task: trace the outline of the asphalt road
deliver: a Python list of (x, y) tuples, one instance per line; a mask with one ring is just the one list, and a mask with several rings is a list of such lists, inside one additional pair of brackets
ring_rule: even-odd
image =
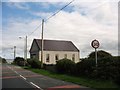
[(2, 66), (2, 77), (0, 77), (1, 80), (2, 78), (2, 88), (3, 90), (8, 89), (16, 89), (14, 90), (21, 89), (19, 90), (23, 89), (28, 90), (26, 89), (31, 90), (29, 89), (34, 90), (38, 89), (41, 90), (56, 90), (60, 89), (63, 90), (63, 89), (67, 90), (65, 89), (70, 90), (79, 90), (87, 87), (80, 86), (69, 82), (64, 82), (66, 81), (59, 80), (45, 76), (37, 74), (27, 70), (21, 68), (21, 67), (10, 65), (5, 64), (3, 65)]

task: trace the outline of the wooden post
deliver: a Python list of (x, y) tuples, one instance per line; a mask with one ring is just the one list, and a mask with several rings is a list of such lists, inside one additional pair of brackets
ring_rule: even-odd
[(43, 52), (44, 44), (43, 35), (44, 23), (44, 18), (42, 21), (42, 35), (41, 40), (42, 38), (41, 43), (41, 68), (43, 68)]

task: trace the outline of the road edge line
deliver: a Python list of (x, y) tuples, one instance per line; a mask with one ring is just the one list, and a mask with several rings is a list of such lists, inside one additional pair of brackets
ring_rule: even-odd
[(26, 78), (21, 75), (19, 76), (26, 80)]
[(32, 82), (29, 83), (36, 87), (40, 89), (40, 90), (44, 90), (37, 85)]

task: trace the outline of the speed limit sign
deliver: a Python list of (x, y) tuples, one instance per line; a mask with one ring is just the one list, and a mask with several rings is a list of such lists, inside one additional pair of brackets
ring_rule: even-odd
[(95, 40), (92, 41), (91, 46), (96, 49), (97, 48), (100, 46), (99, 41), (95, 39)]
[(99, 41), (95, 39), (95, 40), (92, 41), (91, 45), (94, 49), (95, 47), (95, 54), (96, 66), (97, 68), (97, 50), (96, 49), (100, 46)]

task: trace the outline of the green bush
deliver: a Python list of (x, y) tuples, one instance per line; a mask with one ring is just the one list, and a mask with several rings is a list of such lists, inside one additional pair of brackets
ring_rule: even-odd
[(119, 75), (120, 71), (120, 62), (119, 64), (120, 60), (116, 59), (113, 57), (104, 57), (106, 58), (102, 58), (102, 59), (98, 61), (98, 65), (97, 70), (98, 70), (97, 74), (98, 72), (97, 76), (102, 79), (111, 80), (115, 80), (118, 75), (119, 77), (120, 73)]
[(73, 74), (73, 73), (75, 70), (75, 63), (69, 59), (62, 59), (58, 61), (57, 60), (56, 68), (59, 73), (66, 73)]
[(116, 77), (114, 81), (114, 82), (120, 86), (120, 74), (119, 72), (119, 76)]
[(120, 85), (120, 58), (116, 57), (102, 57), (104, 58), (99, 58), (98, 61), (98, 65), (96, 68), (95, 63), (95, 59), (83, 59), (80, 63), (79, 61), (76, 65), (77, 75), (80, 75), (85, 76), (91, 78), (105, 80), (110, 80), (115, 82)]
[(7, 63), (6, 59), (4, 58), (2, 58), (2, 63)]
[(77, 75), (86, 76), (90, 76), (90, 73), (91, 75), (94, 70), (95, 66), (95, 61), (91, 59), (86, 59), (82, 60), (82, 61), (77, 63), (76, 66), (76, 73)]
[[(106, 57), (111, 57), (113, 56), (109, 53), (105, 51), (101, 50), (99, 51), (97, 51), (98, 59), (100, 59)], [(88, 55), (88, 59), (94, 59), (95, 57), (95, 52), (92, 52)]]
[(28, 66), (31, 66), (32, 60), (31, 59), (27, 59)]
[(37, 59), (28, 59), (27, 61), (29, 65), (33, 68), (41, 68), (41, 62)]
[(98, 78), (107, 80), (110, 79), (108, 80), (112, 79), (113, 75), (112, 77), (114, 71), (113, 71), (115, 68), (113, 64), (112, 65), (113, 61), (112, 58), (108, 57), (105, 57), (99, 60), (98, 61), (97, 74), (98, 75), (94, 77), (100, 77)]
[(112, 74), (114, 74), (114, 82), (118, 84), (120, 87), (120, 56), (116, 57), (113, 57), (114, 62), (113, 63), (115, 67), (114, 72), (116, 72)]
[(20, 57), (16, 57), (13, 62), (14, 63), (20, 66), (24, 66), (25, 61), (24, 58)]

